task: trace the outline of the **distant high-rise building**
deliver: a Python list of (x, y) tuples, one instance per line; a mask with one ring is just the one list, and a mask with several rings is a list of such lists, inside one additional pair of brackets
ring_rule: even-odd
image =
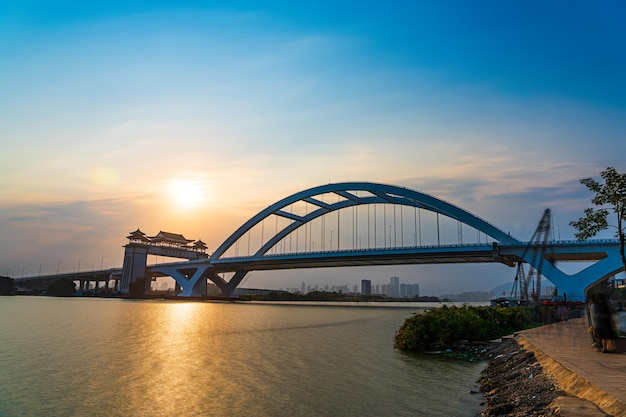
[(304, 294), (306, 293), (306, 288), (304, 280), (301, 284), (301, 293)]
[(389, 296), (393, 298), (399, 298), (400, 296), (400, 288), (399, 277), (393, 276), (395, 277), (390, 277), (390, 291)]
[(400, 298), (412, 298), (416, 296), (419, 296), (419, 284), (407, 284), (404, 283), (400, 284)]
[(413, 297), (419, 296), (419, 284), (406, 284), (406, 292), (405, 297), (408, 298), (415, 298)]
[(391, 292), (390, 291), (390, 284), (381, 284), (380, 287), (380, 294), (386, 296), (390, 296)]
[(361, 294), (364, 296), (371, 296), (371, 280), (365, 279), (364, 278), (361, 282)]

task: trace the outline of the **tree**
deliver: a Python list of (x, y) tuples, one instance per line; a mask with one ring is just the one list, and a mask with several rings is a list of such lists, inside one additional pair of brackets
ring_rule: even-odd
[(579, 231), (575, 235), (578, 240), (582, 241), (594, 236), (600, 231), (608, 228), (609, 224), (607, 218), (611, 208), (617, 217), (617, 225), (611, 227), (616, 227), (618, 236), (620, 243), (620, 255), (625, 272), (626, 270), (626, 257), (624, 252), (625, 238), (624, 224), (626, 213), (626, 174), (619, 174), (614, 167), (609, 167), (600, 173), (605, 183), (599, 182), (592, 178), (581, 179), (580, 182), (595, 194), (591, 201), (600, 209), (588, 208), (584, 210), (584, 217), (579, 218), (579, 220), (568, 223)]
[(75, 294), (76, 290), (75, 283), (71, 280), (66, 278), (62, 278), (54, 282), (48, 287), (48, 291), (51, 295), (60, 296), (69, 296)]
[(15, 290), (14, 282), (13, 278), (0, 276), (0, 295), (10, 295), (14, 294)]

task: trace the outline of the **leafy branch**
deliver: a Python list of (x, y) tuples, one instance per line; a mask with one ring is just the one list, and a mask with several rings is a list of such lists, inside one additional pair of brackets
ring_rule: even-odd
[[(596, 209), (587, 207), (584, 211), (584, 216), (577, 221), (573, 221), (568, 223), (578, 231), (575, 235), (578, 240), (581, 241), (591, 238), (601, 231), (614, 226), (617, 230), (617, 236), (620, 241), (620, 255), (625, 271), (626, 269), (626, 258), (624, 254), (625, 237), (624, 224), (626, 213), (626, 174), (621, 174), (613, 167), (609, 167), (600, 173), (604, 183), (591, 178), (582, 179), (579, 181), (595, 194), (591, 201), (594, 205), (601, 207)], [(615, 213), (617, 221), (617, 225), (610, 225), (607, 220), (610, 213), (610, 209)]]

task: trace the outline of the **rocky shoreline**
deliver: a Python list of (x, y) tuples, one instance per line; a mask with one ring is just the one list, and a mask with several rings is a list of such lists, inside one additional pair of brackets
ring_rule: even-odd
[(506, 339), (486, 351), (483, 356), (489, 363), (480, 375), (480, 389), (484, 395), (485, 403), (480, 416), (536, 417), (557, 416), (561, 415), (554, 400), (567, 394), (558, 389), (555, 380), (545, 373), (532, 352), (528, 351), (514, 339)]

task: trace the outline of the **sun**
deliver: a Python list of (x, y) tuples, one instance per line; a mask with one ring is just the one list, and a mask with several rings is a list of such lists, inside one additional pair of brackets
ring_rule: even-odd
[(209, 184), (207, 180), (200, 176), (180, 176), (169, 179), (166, 183), (166, 187), (168, 198), (171, 202), (173, 207), (180, 211), (186, 211), (196, 209), (206, 205), (209, 201)]

